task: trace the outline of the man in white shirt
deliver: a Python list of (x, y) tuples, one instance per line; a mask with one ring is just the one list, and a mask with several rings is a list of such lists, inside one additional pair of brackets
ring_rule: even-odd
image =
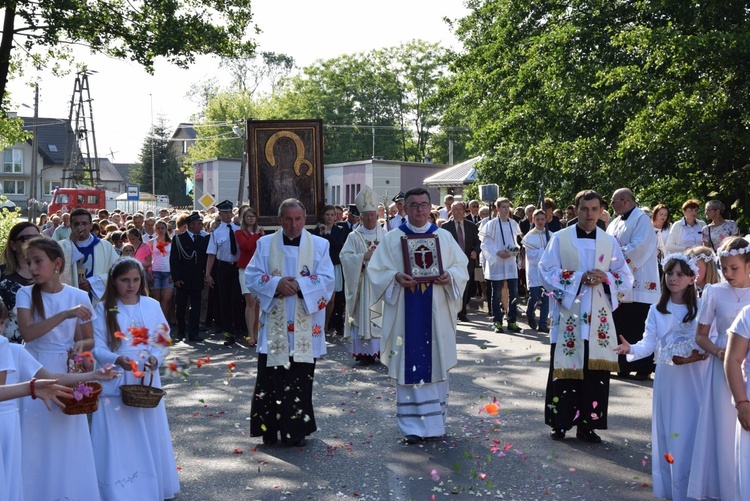
[[(608, 226), (606, 231), (616, 239), (634, 276), (634, 287), (622, 298), (620, 307), (612, 314), (618, 334), (623, 336), (631, 345), (642, 340), (650, 305), (658, 303), (661, 294), (657, 255), (658, 251), (658, 242), (650, 217), (637, 207), (637, 202), (631, 190), (627, 188), (622, 188), (615, 191), (612, 197), (611, 206), (617, 216)], [(654, 369), (653, 355), (633, 362), (628, 362), (623, 354), (619, 359), (619, 375), (627, 378), (632, 371), (636, 373), (635, 379), (647, 380)]]
[[(233, 212), (233, 205), (231, 201), (225, 200), (216, 205), (221, 223), (218, 227), (211, 232), (207, 250), (207, 260), (205, 277), (206, 283), (210, 288), (217, 288), (221, 319), (220, 320), (226, 347), (235, 344), (237, 335), (242, 335), (245, 331), (243, 325), (244, 308), (239, 283), (239, 270), (236, 265), (239, 257), (239, 249), (236, 241), (235, 232), (241, 228), (232, 222)], [(217, 279), (215, 284), (212, 274), (213, 266), (217, 266)]]

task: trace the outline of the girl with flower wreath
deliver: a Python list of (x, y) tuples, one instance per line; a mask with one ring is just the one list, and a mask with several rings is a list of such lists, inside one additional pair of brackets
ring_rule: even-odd
[(683, 254), (673, 254), (666, 257), (663, 263), (662, 293), (658, 303), (650, 307), (643, 339), (631, 346), (620, 334), (621, 344), (614, 348), (616, 353), (627, 356), (628, 361), (644, 358), (654, 353), (656, 366), (653, 388), (652, 421), (652, 478), (654, 489), (654, 497), (678, 500), (687, 500), (688, 481), (691, 473), (691, 461), (699, 407), (703, 390), (707, 355), (700, 352), (694, 338), (698, 314), (698, 301), (695, 285), (698, 269), (693, 260)]
[[(45, 236), (37, 236), (27, 241), (24, 248), (25, 256), (34, 284), (19, 289), (16, 300), (18, 327), (27, 351), (40, 364), (51, 372), (64, 373), (68, 371), (68, 357), (70, 352), (80, 355), (93, 347), (93, 331), (91, 322), (94, 316), (88, 294), (81, 290), (61, 283), (61, 274), (65, 264), (65, 257), (59, 243)], [(50, 411), (44, 402), (27, 397), (20, 401), (23, 485), (25, 498), (36, 500), (63, 499), (99, 499), (96, 484), (96, 470), (86, 415), (66, 415), (56, 406)], [(49, 476), (40, 482), (38, 471)], [(75, 341), (77, 332), (79, 340)]]
[(695, 442), (695, 453), (693, 457), (693, 473), (690, 480), (689, 495), (698, 499), (706, 497), (731, 501), (735, 499), (735, 460), (734, 453), (736, 412), (732, 404), (731, 396), (724, 373), (725, 352), (728, 340), (728, 330), (743, 307), (750, 304), (750, 243), (738, 236), (725, 238), (718, 250), (718, 256), (725, 282), (705, 286), (701, 300), (701, 311), (696, 336), (697, 344), (710, 355), (699, 417), (699, 426)]
[(716, 256), (713, 250), (704, 246), (696, 246), (686, 250), (685, 254), (693, 259), (699, 270), (699, 274), (696, 280), (696, 289), (700, 299), (707, 285), (719, 283), (721, 280), (716, 261)]
[(143, 377), (153, 378), (153, 387), (161, 388), (161, 383), (158, 370), (168, 352), (169, 341), (169, 329), (159, 303), (147, 296), (146, 275), (140, 262), (133, 258), (120, 258), (110, 270), (102, 303), (97, 304), (94, 331), (96, 343), (93, 351), (94, 357), (100, 365), (110, 364), (121, 367), (124, 371), (123, 378), (104, 384), (98, 411), (93, 414), (91, 432), (97, 471), (99, 494), (106, 500), (145, 500), (172, 499), (179, 491), (179, 482), (165, 407), (163, 398), (155, 408), (130, 407), (123, 404), (120, 389), (121, 385), (141, 384)]

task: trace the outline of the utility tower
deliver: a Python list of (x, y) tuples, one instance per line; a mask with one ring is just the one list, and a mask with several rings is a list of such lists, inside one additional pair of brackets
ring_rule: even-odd
[(101, 187), (99, 160), (96, 143), (91, 97), (88, 76), (94, 71), (84, 70), (77, 73), (70, 105), (68, 134), (62, 180), (62, 187), (69, 188), (84, 185), (95, 187)]

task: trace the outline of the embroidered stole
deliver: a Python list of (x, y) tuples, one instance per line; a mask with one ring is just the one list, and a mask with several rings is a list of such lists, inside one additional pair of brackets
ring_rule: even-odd
[[(314, 363), (312, 327), (312, 315), (307, 314), (302, 300), (299, 296), (295, 296), (294, 323), (287, 324), (286, 298), (278, 298), (269, 315), (268, 338), (268, 353), (267, 366), (288, 366), (290, 355), (295, 362), (306, 363)], [(283, 232), (280, 228), (274, 233), (271, 243), (269, 258), (269, 266), (272, 276), (287, 277), (301, 277), (310, 275), (310, 270), (314, 270), (314, 252), (315, 248), (313, 238), (304, 230), (301, 236), (296, 270), (285, 270), (284, 265), (285, 257), (283, 239)], [(292, 333), (294, 346), (290, 352), (288, 341), (288, 333)]]
[[(590, 311), (582, 311), (580, 299), (576, 299), (569, 310), (561, 305), (558, 340), (556, 344), (554, 359), (553, 377), (557, 379), (583, 379), (584, 344), (581, 335), (581, 323), (589, 325), (589, 353), (588, 370), (619, 371), (618, 359), (613, 349), (617, 344), (617, 338), (611, 310), (606, 297), (603, 284), (599, 284), (590, 291), (592, 298)], [(564, 274), (570, 274), (580, 266), (575, 229), (559, 231), (561, 262)], [(607, 272), (609, 268), (613, 249), (612, 241), (604, 231), (596, 228), (595, 268)]]
[[(432, 344), (433, 340), (432, 325), (432, 309), (434, 288), (432, 283), (421, 283), (413, 289), (405, 289), (403, 306), (405, 311), (404, 320), (404, 384), (415, 384), (432, 383)], [(398, 229), (408, 235), (418, 234), (408, 227), (407, 223), (403, 223)], [(437, 226), (432, 223), (424, 234), (430, 234), (437, 232)], [(404, 265), (399, 263), (402, 270)]]

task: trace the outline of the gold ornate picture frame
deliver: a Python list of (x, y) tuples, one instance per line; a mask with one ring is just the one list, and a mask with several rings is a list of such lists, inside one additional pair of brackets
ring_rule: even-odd
[(323, 147), (322, 120), (295, 120), (269, 121), (247, 120), (247, 142), (249, 182), (248, 195), (249, 205), (257, 210), (259, 225), (270, 226), (278, 225), (278, 209), (282, 201), (289, 198), (296, 198), (302, 202), (306, 209), (307, 214), (306, 225), (315, 224), (317, 220), (316, 215), (321, 212), (324, 205)]

